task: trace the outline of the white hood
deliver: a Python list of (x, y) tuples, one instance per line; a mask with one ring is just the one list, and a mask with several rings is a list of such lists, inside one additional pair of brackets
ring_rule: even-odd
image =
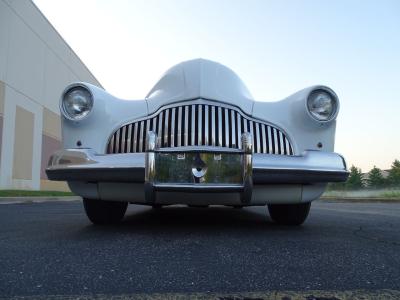
[(148, 106), (148, 113), (150, 114), (156, 111), (160, 107), (174, 102), (197, 99), (199, 98), (224, 102), (238, 107), (251, 116), (254, 102), (252, 97), (247, 88), (239, 77), (230, 69), (218, 63), (212, 61), (201, 59), (195, 59), (178, 64), (168, 70), (154, 86), (146, 97), (146, 101)]

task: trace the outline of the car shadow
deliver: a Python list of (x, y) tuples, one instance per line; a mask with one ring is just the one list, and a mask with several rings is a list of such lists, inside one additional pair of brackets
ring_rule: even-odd
[(129, 207), (124, 219), (121, 223), (114, 225), (94, 225), (90, 224), (83, 229), (86, 233), (98, 233), (114, 235), (118, 233), (147, 234), (151, 234), (154, 236), (180, 236), (188, 234), (196, 234), (200, 235), (207, 234), (208, 236), (226, 234), (245, 233), (258, 234), (256, 233), (264, 234), (269, 231), (274, 232), (280, 231), (284, 232), (301, 231), (305, 230), (303, 226), (295, 227), (278, 225), (270, 220), (266, 207), (253, 207), (238, 209), (229, 207), (217, 206), (205, 208), (193, 208), (185, 206), (169, 206), (157, 209), (145, 206), (137, 206)]

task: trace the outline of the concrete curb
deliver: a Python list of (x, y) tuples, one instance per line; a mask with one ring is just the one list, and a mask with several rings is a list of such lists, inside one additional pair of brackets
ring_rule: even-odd
[(78, 196), (57, 196), (41, 197), (35, 196), (37, 197), (0, 197), (0, 204), (16, 204), (27, 203), (25, 204), (32, 203), (55, 202), (80, 201), (82, 198)]
[(317, 201), (334, 202), (345, 202), (364, 203), (391, 203), (398, 203), (400, 202), (400, 198), (381, 198), (375, 197), (367, 198), (347, 197), (340, 198), (338, 197), (322, 197)]
[(119, 300), (159, 300), (163, 299), (172, 300), (244, 300), (248, 299), (261, 300), (314, 300), (320, 299), (331, 300), (360, 300), (399, 299), (400, 295), (400, 290), (377, 290), (371, 291), (361, 290), (339, 291), (330, 290), (330, 291), (317, 290), (315, 291), (279, 291), (257, 292), (233, 293), (166, 293), (144, 294), (101, 295), (103, 294), (91, 295), (52, 295), (18, 296), (13, 296), (6, 298), (0, 296), (0, 299), (18, 300), (25, 299), (43, 299), (65, 300), (70, 299), (89, 300), (93, 299), (100, 300), (106, 299)]

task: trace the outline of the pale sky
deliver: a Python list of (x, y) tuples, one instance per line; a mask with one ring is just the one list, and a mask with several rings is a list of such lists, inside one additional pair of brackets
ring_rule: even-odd
[(165, 70), (182, 61), (201, 57), (219, 62), (233, 69), (243, 80), (257, 101), (278, 101), (305, 87), (316, 84), (324, 84), (334, 89), (340, 98), (341, 106), (337, 124), (335, 151), (344, 155), (349, 165), (353, 164), (367, 171), (375, 165), (383, 169), (389, 168), (393, 160), (400, 156), (400, 1), (301, 1), (201, 0), (197, 1), (183, 0), (111, 0), (33, 0), (101, 83), (106, 90), (117, 97), (129, 99), (143, 99)]

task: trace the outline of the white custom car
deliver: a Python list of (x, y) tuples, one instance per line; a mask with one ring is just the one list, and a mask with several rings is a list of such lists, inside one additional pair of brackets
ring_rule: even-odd
[(326, 86), (314, 86), (306, 88), (280, 101), (274, 102), (255, 101), (241, 80), (232, 70), (218, 63), (201, 59), (197, 59), (178, 64), (167, 71), (143, 100), (135, 101), (122, 100), (112, 96), (102, 89), (87, 83), (75, 83), (68, 86), (63, 92), (60, 103), (62, 123), (63, 149), (53, 154), (46, 170), (49, 179), (67, 181), (71, 190), (83, 198), (85, 210), (89, 219), (96, 224), (114, 223), (122, 219), (129, 203), (160, 207), (164, 205), (181, 204), (192, 206), (225, 205), (234, 207), (255, 206), (267, 206), (272, 219), (280, 224), (295, 225), (303, 224), (308, 215), (312, 201), (320, 197), (329, 182), (346, 181), (348, 174), (344, 157), (333, 152), (336, 120), (339, 110), (339, 100), (334, 91)]

